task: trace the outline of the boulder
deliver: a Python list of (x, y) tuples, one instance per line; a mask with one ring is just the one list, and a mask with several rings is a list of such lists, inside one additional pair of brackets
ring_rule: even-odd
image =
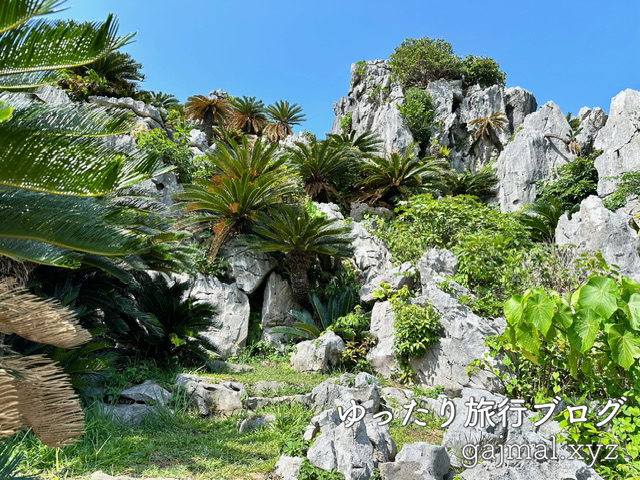
[(284, 480), (298, 480), (299, 471), (301, 466), (304, 461), (304, 458), (298, 457), (291, 457), (286, 455), (282, 455), (276, 464), (275, 469), (275, 474), (279, 479)]
[(240, 349), (245, 346), (248, 333), (248, 329), (250, 309), (248, 297), (234, 284), (229, 285), (222, 283), (214, 276), (198, 274), (195, 279), (194, 284), (189, 293), (194, 296), (197, 300), (209, 302), (217, 306), (218, 310), (215, 319), (214, 325), (202, 333), (215, 347), (218, 354), (225, 356), (231, 356), (237, 354)]
[(295, 395), (274, 397), (248, 397), (244, 402), (245, 407), (250, 410), (257, 410), (269, 405), (276, 405), (285, 403), (290, 405), (297, 404), (309, 405), (310, 401), (310, 394), (302, 395), (304, 394)]
[(517, 210), (521, 207), (534, 201), (536, 194), (535, 183), (540, 180), (548, 179), (552, 177), (554, 170), (575, 159), (575, 155), (569, 152), (567, 146), (563, 141), (553, 138), (546, 138), (544, 134), (553, 134), (564, 138), (570, 133), (570, 127), (560, 108), (552, 102), (548, 102), (538, 111), (527, 116), (524, 121), (523, 128), (515, 137), (513, 141), (507, 144), (496, 161), (496, 174), (499, 180), (497, 200), (502, 211), (508, 212)]
[(188, 146), (197, 148), (201, 152), (200, 155), (208, 149), (208, 145), (206, 141), (206, 134), (202, 130), (196, 129), (192, 129), (189, 133), (189, 141)]
[(265, 339), (278, 346), (281, 346), (284, 335), (280, 334), (269, 334), (270, 328), (278, 326), (290, 326), (296, 319), (288, 312), (300, 309), (299, 305), (294, 298), (292, 290), (288, 282), (275, 272), (272, 272), (268, 277), (264, 292), (264, 297), (262, 308), (262, 319), (263, 335)]
[(161, 407), (158, 405), (152, 405), (141, 403), (119, 403), (114, 405), (101, 404), (100, 408), (103, 414), (110, 417), (115, 421), (123, 423), (127, 425), (134, 426), (138, 425), (144, 421), (147, 417), (158, 415)]
[(615, 177), (627, 172), (640, 170), (640, 92), (633, 90), (627, 89), (612, 98), (609, 116), (604, 126), (598, 131), (594, 143), (594, 150), (602, 149), (604, 153), (595, 160), (595, 165), (599, 176), (597, 194), (602, 197), (611, 194), (616, 188), (618, 181)]
[(401, 451), (397, 454), (394, 462), (384, 463), (380, 464), (380, 472), (382, 480), (394, 480), (398, 479), (407, 480), (411, 479), (420, 480), (443, 480), (450, 470), (450, 462), (449, 457), (445, 449), (441, 446), (428, 444), (424, 442), (419, 442), (411, 444), (406, 444)]
[(390, 435), (388, 425), (379, 426), (371, 414), (367, 414), (363, 419), (348, 427), (342, 423), (332, 428), (330, 424), (318, 437), (307, 453), (307, 457), (312, 464), (327, 471), (335, 469), (344, 475), (346, 479), (357, 480), (370, 480), (373, 470), (380, 463), (391, 461), (395, 458), (396, 450), (395, 444)]
[(160, 202), (169, 207), (175, 203), (173, 198), (175, 194), (184, 191), (183, 187), (179, 184), (175, 172), (171, 171), (144, 181), (138, 184), (137, 187), (146, 190), (148, 194), (159, 198)]
[(380, 405), (381, 391), (378, 379), (368, 374), (362, 372), (356, 375), (350, 374), (344, 374), (339, 378), (328, 379), (315, 387), (310, 395), (309, 401), (316, 412), (320, 412), (327, 409), (335, 409), (339, 407), (345, 410), (352, 406), (352, 400), (361, 405), (370, 413), (374, 413), (378, 411)]
[(404, 287), (412, 288), (413, 286), (415, 277), (417, 272), (408, 261), (404, 263), (368, 280), (360, 289), (359, 294), (361, 303), (370, 303), (375, 300), (374, 293), (381, 288), (380, 283), (388, 283), (392, 289), (397, 290)]
[(344, 220), (344, 215), (341, 213), (340, 208), (337, 204), (331, 203), (324, 203), (314, 202), (314, 206), (321, 212), (325, 214), (329, 219), (336, 220)]
[(639, 241), (638, 236), (634, 229), (630, 227), (629, 222), (633, 218), (625, 212), (624, 208), (614, 213), (604, 207), (600, 198), (596, 196), (591, 196), (581, 202), (579, 213), (575, 213), (570, 220), (565, 213), (560, 219), (556, 231), (556, 242), (560, 245), (575, 245), (578, 253), (590, 252), (594, 253), (600, 251), (607, 263), (618, 265), (621, 273), (640, 282), (640, 258), (638, 254)]
[(370, 233), (361, 224), (355, 223), (352, 226), (352, 234), (354, 238), (352, 242), (353, 252), (353, 257), (356, 267), (362, 274), (365, 284), (369, 282), (374, 278), (383, 274), (393, 268), (391, 260), (391, 255), (382, 241)]
[(473, 313), (471, 309), (461, 304), (451, 295), (441, 290), (433, 285), (423, 290), (423, 296), (415, 299), (413, 303), (420, 304), (429, 301), (439, 314), (442, 328), (442, 337), (434, 343), (425, 356), (418, 358), (410, 358), (409, 362), (421, 385), (432, 387), (443, 386), (449, 395), (457, 394), (465, 387), (473, 387), (487, 389), (493, 391), (502, 391), (503, 387), (496, 377), (483, 370), (477, 370), (470, 375), (466, 372), (468, 365), (476, 359), (484, 359), (488, 349), (485, 345), (485, 338), (503, 333), (506, 326), (504, 318), (486, 319)]
[(418, 263), (418, 267), (423, 291), (433, 285), (443, 282), (448, 278), (456, 274), (458, 265), (456, 256), (450, 250), (432, 248), (424, 253)]
[(171, 393), (151, 380), (148, 380), (140, 384), (127, 389), (121, 392), (120, 397), (139, 403), (152, 404), (166, 406), (171, 399), (172, 395)]
[(35, 96), (37, 97), (42, 101), (50, 105), (65, 105), (73, 103), (67, 94), (63, 89), (56, 87), (52, 85), (42, 85), (44, 86), (37, 87), (34, 91)]
[(579, 112), (577, 116), (578, 120), (580, 120), (580, 133), (575, 137), (582, 149), (582, 152), (589, 152), (593, 150), (593, 146), (597, 135), (607, 122), (608, 116), (601, 108), (597, 108), (591, 109), (584, 106)]
[(331, 369), (337, 367), (340, 361), (342, 352), (345, 348), (343, 340), (332, 331), (327, 331), (317, 339), (300, 342), (296, 346), (296, 350), (291, 359), (291, 365), (294, 370), (302, 372), (327, 372)]
[(239, 433), (248, 433), (258, 429), (266, 426), (276, 421), (276, 416), (273, 414), (268, 414), (266, 415), (261, 415), (249, 417), (244, 419), (239, 422), (238, 427)]
[(239, 413), (243, 408), (243, 404), (242, 400), (246, 397), (247, 393), (243, 384), (234, 382), (225, 382), (218, 384), (214, 384), (205, 379), (192, 374), (178, 374), (176, 378), (176, 387), (183, 387), (190, 400), (191, 404), (198, 408), (200, 415), (207, 416), (216, 413), (223, 415), (233, 415)]
[(401, 116), (397, 106), (404, 102), (404, 95), (400, 84), (391, 81), (391, 72), (388, 61), (383, 60), (377, 60), (368, 62), (351, 65), (351, 86), (348, 97), (344, 97), (334, 104), (335, 118), (331, 133), (342, 133), (341, 122), (347, 115), (351, 115), (351, 130), (360, 135), (366, 132), (372, 132), (380, 136), (384, 143), (383, 148), (386, 153), (397, 151), (403, 151), (413, 140), (412, 135)]
[(532, 93), (520, 87), (513, 87), (504, 89), (505, 101), (505, 110), (509, 123), (509, 130), (512, 134), (523, 124), (526, 117), (537, 110), (537, 101)]
[(395, 318), (390, 301), (375, 303), (371, 315), (370, 332), (378, 339), (377, 344), (367, 353), (367, 358), (374, 371), (389, 379), (396, 372), (395, 361), (395, 355), (393, 351), (394, 335), (395, 332), (394, 325)]
[(236, 242), (231, 242), (230, 245), (224, 248), (224, 257), (229, 260), (229, 276), (234, 281), (238, 288), (248, 295), (253, 294), (262, 284), (277, 264), (276, 260), (271, 256), (266, 253), (258, 252), (253, 252), (244, 247), (238, 246)]

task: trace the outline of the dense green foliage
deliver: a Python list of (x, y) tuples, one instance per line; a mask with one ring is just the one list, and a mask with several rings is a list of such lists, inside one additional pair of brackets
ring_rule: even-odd
[(401, 115), (410, 131), (413, 137), (420, 145), (424, 149), (428, 146), (432, 133), (438, 127), (434, 122), (434, 104), (430, 95), (426, 90), (415, 87), (410, 87), (406, 89), (404, 102), (398, 106)]
[(164, 129), (157, 128), (152, 130), (140, 132), (137, 136), (137, 145), (142, 151), (151, 155), (158, 156), (167, 164), (176, 166), (176, 171), (178, 179), (181, 183), (187, 183), (192, 181), (192, 176), (195, 170), (193, 162), (193, 153), (189, 146), (189, 137), (188, 132), (184, 129), (179, 129), (174, 132), (173, 139), (170, 139)]
[(426, 88), (429, 82), (440, 79), (451, 80), (462, 79), (465, 87), (478, 84), (483, 88), (496, 84), (505, 84), (506, 74), (499, 70), (499, 65), (492, 58), (469, 55), (463, 60), (455, 54), (451, 44), (442, 39), (432, 39), (428, 37), (417, 39), (408, 38), (390, 54), (390, 61), (393, 77), (407, 87), (412, 86), (422, 88)]
[(537, 190), (538, 197), (546, 200), (553, 199), (560, 202), (564, 210), (571, 212), (576, 211), (582, 200), (586, 198), (590, 195), (597, 195), (597, 190), (598, 174), (593, 161), (601, 154), (601, 150), (585, 157), (579, 157), (557, 169), (555, 181), (544, 181), (539, 184)]
[(624, 206), (630, 197), (640, 195), (640, 172), (634, 171), (630, 172), (627, 172), (621, 175), (619, 183), (616, 189), (613, 193), (603, 200), (603, 204), (610, 210), (614, 211)]

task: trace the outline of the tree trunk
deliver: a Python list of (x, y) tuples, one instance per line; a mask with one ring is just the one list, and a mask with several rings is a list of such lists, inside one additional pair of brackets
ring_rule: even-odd
[(306, 308), (310, 307), (310, 289), (308, 277), (308, 270), (310, 263), (308, 252), (298, 251), (294, 251), (287, 254), (287, 263), (291, 273), (291, 284), (293, 293), (296, 300), (300, 305)]

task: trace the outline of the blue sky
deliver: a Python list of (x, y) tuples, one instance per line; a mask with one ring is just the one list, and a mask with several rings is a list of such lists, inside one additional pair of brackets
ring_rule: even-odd
[(102, 20), (112, 11), (119, 18), (121, 34), (137, 31), (136, 42), (124, 48), (144, 65), (144, 88), (173, 94), (183, 102), (191, 95), (222, 89), (236, 96), (256, 96), (267, 104), (281, 99), (300, 104), (308, 117), (299, 129), (307, 129), (322, 137), (332, 127), (333, 103), (348, 93), (351, 62), (386, 58), (406, 38), (443, 38), (452, 44), (457, 55), (472, 54), (493, 57), (507, 74), (507, 86), (520, 86), (531, 91), (541, 105), (552, 99), (566, 112), (577, 113), (582, 106), (600, 107), (608, 112), (611, 98), (626, 88), (640, 89), (640, 0), (593, 1), (555, 0), (520, 1), (478, 0), (439, 1), (421, 0), (323, 0), (149, 0), (68, 0), (65, 6), (70, 8), (56, 16), (81, 20)]

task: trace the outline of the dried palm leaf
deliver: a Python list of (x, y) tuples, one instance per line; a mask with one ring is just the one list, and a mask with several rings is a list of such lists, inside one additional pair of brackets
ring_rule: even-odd
[(18, 408), (23, 422), (30, 427), (43, 443), (51, 447), (58, 448), (73, 443), (73, 439), (84, 432), (84, 418), (79, 401), (67, 377), (61, 368), (45, 356), (36, 355), (25, 357), (10, 354), (2, 357), (2, 365), (9, 369), (20, 373), (13, 377), (12, 385), (17, 392), (18, 400)]
[(0, 438), (12, 435), (23, 427), (23, 423), (20, 419), (19, 402), (18, 392), (13, 384), (14, 378), (6, 371), (0, 368)]
[(10, 279), (0, 280), (0, 333), (10, 334), (14, 333), (34, 342), (45, 343), (65, 348), (71, 348), (87, 342), (91, 339), (91, 334), (78, 325), (71, 311), (57, 304), (53, 301), (41, 299), (30, 293), (25, 289), (16, 285), (14, 281)]

